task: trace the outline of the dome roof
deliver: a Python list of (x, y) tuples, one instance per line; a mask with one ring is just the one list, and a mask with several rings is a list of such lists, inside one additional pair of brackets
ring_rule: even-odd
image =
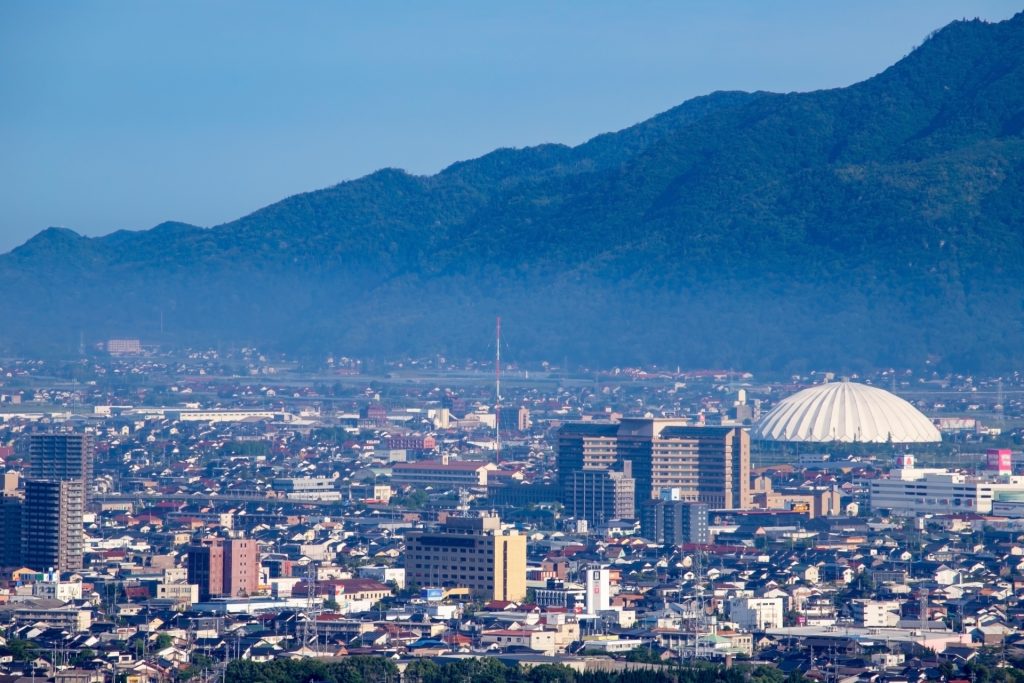
[(782, 400), (757, 423), (752, 434), (753, 438), (770, 441), (800, 442), (921, 443), (941, 441), (941, 435), (928, 418), (906, 401), (884, 390), (858, 383), (844, 381), (812, 386)]

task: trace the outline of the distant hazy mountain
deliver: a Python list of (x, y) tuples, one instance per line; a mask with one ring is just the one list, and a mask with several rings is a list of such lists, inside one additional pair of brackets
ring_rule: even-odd
[(935, 33), (917, 50), (879, 75), (844, 89), (788, 94), (720, 92), (696, 99), (626, 130), (598, 137), (576, 148), (555, 145), (499, 150), (424, 178), (389, 169), (333, 187), (290, 198), (212, 230), (170, 222), (139, 233), (120, 232), (92, 240), (63, 229), (48, 229), (0, 259), (0, 344), (12, 350), (69, 351), (86, 341), (124, 335), (158, 340), (162, 314), (166, 341), (212, 344), (249, 342), (305, 353), (490, 355), (494, 318), (502, 315), (510, 359), (618, 363), (657, 361), (680, 365), (787, 369), (820, 366), (855, 368), (935, 362), (970, 369), (1000, 368), (1024, 361), (1024, 25), (1023, 13), (1003, 23), (956, 22)]

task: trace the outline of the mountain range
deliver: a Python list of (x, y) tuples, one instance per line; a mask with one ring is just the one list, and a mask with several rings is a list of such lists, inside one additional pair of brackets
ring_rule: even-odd
[(21, 353), (68, 353), (85, 341), (125, 336), (179, 344), (255, 344), (292, 353), (385, 357), (434, 354), (479, 357), (492, 355), (494, 317), (502, 316), (507, 359), (605, 364), (664, 363), (672, 366), (796, 370), (823, 367), (852, 370), (925, 364), (967, 370), (1004, 370), (1024, 362), (1024, 12), (1004, 22), (961, 21), (949, 24), (884, 72), (848, 87), (804, 93), (720, 92), (697, 98), (622, 131), (604, 134), (576, 147), (553, 144), (496, 151), (423, 177), (390, 168), (332, 187), (288, 198), (230, 223), (207, 229), (175, 222), (91, 239), (64, 228), (49, 228), (0, 258), (0, 349)]

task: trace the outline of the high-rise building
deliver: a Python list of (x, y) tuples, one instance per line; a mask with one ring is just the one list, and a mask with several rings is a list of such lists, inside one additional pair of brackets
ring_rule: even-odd
[(93, 478), (94, 452), (94, 442), (91, 434), (58, 432), (54, 433), (31, 434), (29, 442), (29, 475), (35, 480), (66, 481), (78, 481), (82, 483), (84, 496)]
[(199, 586), (199, 600), (204, 601), (213, 597), (233, 597), (248, 596), (257, 592), (259, 583), (259, 553), (256, 541), (249, 539), (235, 539), (207, 538), (187, 549), (187, 560), (188, 582)]
[(256, 541), (251, 539), (233, 539), (225, 544), (224, 557), (224, 591), (226, 595), (233, 597), (253, 595), (258, 591), (260, 562), (258, 546)]
[(750, 434), (742, 427), (728, 426), (697, 427), (693, 426), (672, 426), (663, 429), (653, 446), (651, 486), (651, 498), (657, 498), (662, 490), (682, 488), (684, 500), (701, 502), (718, 509), (742, 509), (750, 507)]
[(428, 587), (467, 587), (475, 596), (488, 600), (518, 601), (526, 597), (526, 538), (516, 531), (502, 529), (500, 519), (495, 515), (484, 515), (476, 517), (449, 516), (437, 530), (414, 531), (406, 533), (405, 571), (407, 584)]
[(714, 508), (748, 508), (750, 501), (750, 439), (746, 429), (732, 426), (688, 426), (684, 420), (663, 418), (628, 418), (616, 423), (572, 423), (563, 426), (559, 432), (557, 460), (564, 504), (568, 501), (575, 472), (581, 470), (610, 470), (617, 462), (630, 461), (635, 482), (635, 505), (641, 507), (667, 489), (680, 489), (683, 501), (705, 503)]
[(22, 520), (23, 500), (19, 497), (8, 493), (0, 494), (0, 567), (18, 567), (22, 566), (21, 530)]
[(199, 601), (205, 601), (213, 597), (224, 596), (224, 548), (222, 539), (204, 539), (202, 543), (190, 546), (187, 551), (187, 569), (188, 583), (199, 585)]
[(67, 481), (57, 481), (29, 479), (25, 483), (25, 500), (22, 510), (21, 540), (22, 562), (25, 566), (40, 571), (52, 569), (59, 571), (74, 571), (82, 569), (84, 541), (83, 524), (84, 488), (81, 480)]
[(565, 510), (567, 514), (580, 519), (585, 519), (595, 524), (601, 524), (613, 519), (635, 519), (635, 482), (631, 474), (631, 462), (623, 461), (614, 466), (619, 469), (582, 469), (573, 471), (563, 489)]

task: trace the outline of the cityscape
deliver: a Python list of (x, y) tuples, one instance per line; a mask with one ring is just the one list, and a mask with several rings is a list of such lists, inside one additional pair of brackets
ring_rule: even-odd
[(373, 2), (3, 0), (0, 20), (0, 683), (1024, 683), (1024, 15), (1019, 0), (729, 0), (721, 2)]
[(382, 364), (329, 356), (316, 369), (255, 350), (165, 352), (131, 339), (112, 339), (75, 361), (12, 360), (0, 367), (0, 452), (4, 465), (1, 619), (10, 626), (2, 666), (8, 675), (77, 680), (216, 680), (246, 663), (379, 655), (404, 668), (426, 656), (444, 662), (484, 656), (527, 668), (558, 662), (581, 673), (693, 662), (770, 667), (781, 674), (833, 680), (969, 675), (1006, 665), (1024, 639), (1024, 624), (1011, 605), (1024, 584), (1023, 377), (983, 378), (889, 369), (869, 376), (839, 377), (827, 372), (763, 380), (752, 372), (650, 368), (589, 369), (416, 359)]

